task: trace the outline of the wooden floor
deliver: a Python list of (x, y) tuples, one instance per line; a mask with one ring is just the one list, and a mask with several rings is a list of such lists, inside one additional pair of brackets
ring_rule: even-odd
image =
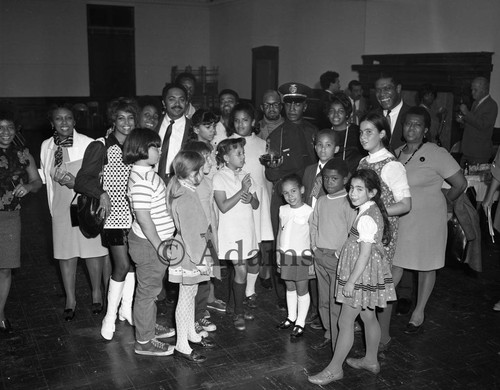
[[(212, 334), (218, 347), (205, 353), (209, 359), (201, 365), (191, 365), (170, 357), (145, 357), (134, 354), (134, 331), (128, 324), (117, 322), (115, 337), (109, 342), (102, 339), (99, 333), (102, 316), (93, 316), (90, 310), (89, 284), (83, 264), (78, 267), (77, 284), (77, 312), (73, 322), (63, 322), (64, 297), (57, 266), (52, 257), (50, 225), (44, 192), (27, 198), (23, 214), (23, 251), (22, 268), (14, 273), (12, 291), (5, 311), (16, 331), (7, 337), (0, 335), (0, 389), (281, 389), (312, 389), (317, 387), (307, 382), (307, 375), (321, 370), (330, 361), (332, 350), (316, 351), (309, 347), (322, 339), (322, 331), (307, 327), (304, 337), (292, 344), (288, 331), (278, 331), (275, 326), (286, 314), (277, 308), (275, 292), (263, 290), (258, 282), (259, 306), (255, 311), (255, 320), (247, 323), (246, 332), (234, 330), (230, 316), (213, 313), (212, 318), (219, 328)], [(331, 389), (500, 389), (500, 313), (491, 311), (493, 304), (500, 299), (500, 246), (487, 243), (489, 237), (484, 237), (483, 254), (484, 272), (477, 277), (469, 275), (458, 264), (449, 264), (439, 272), (435, 290), (429, 303), (424, 330), (419, 334), (410, 336), (402, 333), (409, 316), (395, 316), (392, 325), (393, 344), (390, 350), (380, 354), (381, 372), (376, 376), (344, 366), (345, 379), (324, 387)], [(161, 302), (158, 306), (158, 322), (171, 325), (174, 307)], [(350, 356), (361, 356), (364, 350), (361, 332), (355, 336), (355, 343)], [(223, 283), (218, 287), (218, 294), (225, 299), (226, 289)]]

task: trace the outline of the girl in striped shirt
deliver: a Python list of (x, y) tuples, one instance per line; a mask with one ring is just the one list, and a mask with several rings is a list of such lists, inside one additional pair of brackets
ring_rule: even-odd
[(143, 355), (158, 356), (164, 356), (173, 354), (173, 347), (156, 339), (175, 336), (175, 330), (156, 324), (156, 307), (155, 300), (162, 288), (162, 281), (168, 266), (167, 262), (160, 260), (157, 251), (160, 246), (173, 236), (175, 227), (172, 219), (167, 211), (165, 200), (166, 192), (165, 184), (153, 168), (159, 161), (161, 141), (158, 134), (152, 130), (143, 128), (136, 128), (130, 134), (124, 144), (123, 159), (126, 164), (134, 164), (129, 177), (127, 193), (134, 219), (128, 239), (129, 243), (129, 253), (136, 266), (136, 275), (137, 283), (133, 313), (136, 339), (135, 346), (135, 353)]

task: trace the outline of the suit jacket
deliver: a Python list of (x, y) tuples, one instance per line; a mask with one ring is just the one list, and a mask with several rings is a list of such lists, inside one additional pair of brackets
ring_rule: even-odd
[(481, 159), (490, 158), (493, 150), (492, 137), (493, 131), (498, 111), (497, 103), (489, 96), (475, 109), (475, 102), (471, 111), (464, 116), (464, 132), (462, 142), (462, 151), (465, 156)]
[[(318, 165), (317, 163), (307, 166), (304, 172), (303, 179), (303, 184), (305, 188), (304, 197), (305, 203), (312, 207), (312, 200), (311, 193), (314, 186), (315, 181), (316, 177), (316, 172)], [(322, 185), (318, 197), (326, 194), (326, 193)]]
[[(394, 128), (391, 135), (390, 147), (389, 150), (393, 153), (396, 149), (405, 144), (405, 141), (403, 137), (403, 118), (405, 113), (409, 110), (411, 106), (410, 106), (403, 101), (403, 104), (398, 115)], [(379, 114), (384, 115), (383, 109), (380, 107), (375, 110)]]
[[(186, 117), (185, 127), (184, 130), (181, 145), (181, 150), (187, 142), (189, 135), (191, 126), (191, 121), (190, 119)], [(161, 178), (164, 180), (165, 184), (168, 184), (168, 180), (169, 176), (173, 175), (172, 166), (169, 174)], [(163, 114), (160, 119), (159, 122), (159, 126), (158, 124), (157, 129), (158, 133), (160, 129), (166, 114)], [(163, 138), (162, 141), (162, 151), (164, 147), (165, 147), (167, 151), (167, 156), (168, 154), (169, 140), (166, 140), (167, 144), (163, 145)], [(165, 161), (166, 163), (166, 158)]]
[[(358, 101), (358, 107), (356, 111), (353, 104), (353, 118), (355, 120), (350, 122), (359, 125), (361, 119), (368, 111), (368, 104), (365, 98), (362, 96)], [(350, 97), (351, 103), (352, 104), (354, 103)]]

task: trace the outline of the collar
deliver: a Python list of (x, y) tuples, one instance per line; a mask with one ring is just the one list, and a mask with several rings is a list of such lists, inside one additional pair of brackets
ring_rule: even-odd
[(327, 198), (330, 200), (333, 200), (338, 199), (343, 197), (347, 197), (347, 191), (344, 189), (341, 190), (333, 194), (327, 194)]
[(185, 115), (182, 115), (180, 118), (176, 119), (172, 119), (167, 115), (169, 114), (165, 114), (164, 121), (166, 121), (168, 123), (173, 120), (174, 122), (173, 126), (184, 125), (185, 125), (186, 121), (186, 119)]
[(489, 97), (491, 96), (488, 94), (480, 100), (479, 101), (476, 106), (476, 110), (478, 106), (482, 103)]
[(358, 211), (358, 215), (359, 215), (367, 210), (373, 205), (375, 204), (375, 202), (370, 200), (358, 207), (359, 213)]
[(138, 165), (134, 164), (132, 168), (135, 171), (142, 173), (149, 172), (147, 171), (153, 170), (153, 168), (152, 166), (148, 166)]
[[(390, 110), (391, 111), (390, 113), (391, 119), (394, 118), (397, 118), (401, 109), (403, 105), (403, 101), (401, 98), (401, 101), (395, 107)], [(391, 127), (393, 127), (393, 122), (395, 126), (395, 121), (391, 121)], [(387, 115), (387, 111), (389, 110), (382, 110), (384, 111), (384, 115)]]

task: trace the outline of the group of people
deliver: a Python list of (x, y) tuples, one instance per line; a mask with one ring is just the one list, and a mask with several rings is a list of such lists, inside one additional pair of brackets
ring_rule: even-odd
[[(425, 323), (425, 309), (435, 283), (436, 271), (444, 266), (448, 216), (447, 204), (462, 196), (467, 184), (459, 164), (445, 149), (429, 141), (433, 121), (426, 105), (411, 107), (402, 101), (400, 82), (392, 75), (382, 73), (375, 83), (375, 94), (380, 107), (367, 113), (361, 103), (361, 83), (352, 80), (346, 92), (341, 92), (338, 73), (328, 72), (320, 78), (325, 95), (321, 102), (328, 125), (320, 130), (303, 118), (312, 90), (300, 83), (287, 83), (263, 95), (260, 121), (252, 104), (240, 102), (237, 92), (227, 89), (219, 92), (220, 115), (206, 108), (194, 109), (191, 103), (196, 79), (187, 72), (163, 88), (160, 108), (155, 99), (118, 98), (109, 104), (110, 127), (104, 137), (94, 140), (77, 132), (75, 119), (69, 107), (59, 106), (48, 111), (54, 134), (42, 144), (40, 174), (26, 148), (15, 145), (16, 119), (7, 112), (0, 113), (1, 208), (0, 232), (9, 239), (0, 245), (4, 255), (0, 268), (0, 329), (11, 330), (3, 309), (10, 289), (11, 269), (20, 266), (20, 198), (46, 184), (48, 203), (52, 218), (54, 257), (59, 263), (66, 296), (63, 318), (70, 322), (76, 315), (75, 283), (77, 258), (85, 259), (92, 286), (92, 310), (96, 315), (106, 309), (100, 332), (103, 338), (112, 340), (117, 317), (135, 327), (135, 354), (175, 357), (199, 364), (207, 359), (198, 349), (216, 346), (209, 333), (217, 329), (207, 308), (232, 314), (235, 329), (244, 330), (258, 304), (255, 284), (258, 279), (285, 301), (287, 316), (276, 327), (291, 330), (291, 339), (300, 338), (313, 317), (325, 331), (323, 341), (311, 347), (318, 349), (332, 346), (333, 360), (319, 373), (308, 378), (320, 386), (342, 378), (344, 361), (353, 368), (379, 373), (378, 352), (391, 347), (390, 322), (398, 284), (407, 270), (418, 273), (417, 300), (405, 332), (416, 335)], [(77, 193), (97, 198), (106, 221), (101, 236), (91, 239), (84, 237), (69, 211)], [(174, 330), (156, 322), (156, 302), (167, 282), (179, 285)], [(490, 100), (484, 78), (471, 83), (475, 105), (461, 108), (466, 126), (486, 125), (478, 109)], [(214, 297), (214, 284), (220, 277), (221, 260), (231, 265), (228, 303)], [(363, 358), (348, 358), (359, 316), (363, 324), (367, 352)], [(478, 151), (469, 148), (464, 158), (472, 164)], [(285, 292), (274, 279), (276, 271), (285, 284)], [(161, 340), (176, 336), (175, 347)], [(107, 293), (103, 302), (102, 285)]]

